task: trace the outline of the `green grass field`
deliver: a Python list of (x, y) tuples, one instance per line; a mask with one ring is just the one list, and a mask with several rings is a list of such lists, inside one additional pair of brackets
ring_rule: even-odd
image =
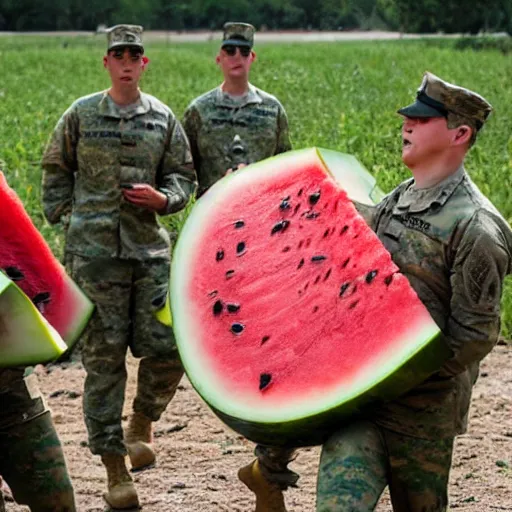
[[(512, 223), (512, 140), (509, 120), (512, 116), (511, 70), (509, 57), (496, 51), (456, 51), (452, 41), (411, 41), (348, 43), (267, 44), (256, 47), (258, 57), (253, 67), (251, 82), (279, 97), (288, 112), (294, 147), (320, 146), (354, 154), (375, 175), (381, 188), (388, 192), (409, 174), (401, 162), (400, 118), (395, 112), (399, 107), (411, 102), (425, 69), (481, 93), (494, 105), (495, 112), (467, 159), (466, 166), (474, 180), (508, 220)], [(76, 98), (108, 87), (108, 77), (102, 65), (103, 38), (0, 38), (0, 61), (2, 65), (0, 84), (0, 167), (23, 200), (31, 216), (57, 254), (62, 254), (63, 240), (61, 230), (48, 226), (43, 217), (39, 200), (41, 171), (39, 163), (46, 142), (58, 118)], [(144, 90), (168, 104), (179, 118), (194, 97), (218, 85), (221, 77), (214, 60), (218, 44), (167, 44), (148, 44), (145, 50), (151, 61), (142, 85)], [(508, 282), (505, 292), (503, 313), (504, 333), (509, 339), (512, 332), (512, 284)]]

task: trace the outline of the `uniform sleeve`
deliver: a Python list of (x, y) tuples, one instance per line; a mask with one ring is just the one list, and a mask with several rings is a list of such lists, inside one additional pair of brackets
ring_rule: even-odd
[(280, 105), (279, 109), (278, 122), (278, 135), (275, 155), (291, 150), (292, 146), (289, 134), (288, 119), (284, 108)]
[(159, 170), (157, 183), (158, 189), (166, 195), (168, 200), (167, 205), (164, 211), (159, 213), (163, 215), (174, 213), (184, 208), (193, 194), (197, 184), (196, 174), (193, 165), (188, 139), (181, 124), (172, 116), (170, 119), (169, 136)]
[(451, 311), (448, 321), (447, 327), (444, 331), (445, 341), (454, 354), (442, 368), (441, 374), (455, 375), (465, 370), (467, 366), (484, 358), (492, 349), (498, 339), (500, 331), (500, 304), (505, 276), (510, 272), (510, 247), (503, 232), (489, 214), (477, 213), (467, 227), (456, 252), (451, 277), (452, 296), (450, 301)]
[(63, 216), (71, 212), (74, 183), (74, 174), (77, 170), (77, 159), (76, 152), (79, 136), (79, 123), (77, 114), (72, 107), (66, 111), (58, 122), (43, 155), (42, 164), (43, 171), (42, 176), (42, 201), (44, 214), (49, 222), (53, 224), (59, 222)]
[(198, 179), (200, 182), (201, 157), (198, 146), (198, 135), (201, 123), (200, 115), (196, 108), (190, 105), (184, 113), (183, 122), (183, 127), (189, 142), (193, 161), (193, 164), (197, 174)]

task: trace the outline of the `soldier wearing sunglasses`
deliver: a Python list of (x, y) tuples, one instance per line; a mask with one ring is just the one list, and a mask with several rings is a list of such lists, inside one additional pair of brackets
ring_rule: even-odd
[[(216, 61), (222, 72), (224, 80), (220, 86), (194, 100), (187, 109), (184, 115), (183, 125), (190, 142), (195, 168), (198, 175), (198, 198), (229, 171), (235, 170), (240, 166), (256, 162), (291, 149), (287, 117), (282, 105), (275, 97), (249, 84), (249, 72), (256, 55), (253, 49), (255, 27), (245, 23), (225, 23), (223, 39)], [(239, 479), (256, 494), (256, 510), (263, 512), (285, 512), (283, 490), (296, 484), (298, 475), (286, 467), (294, 455), (294, 450), (258, 445), (256, 449), (257, 460), (239, 470)]]
[(193, 100), (184, 114), (183, 125), (190, 142), (194, 163), (199, 183), (198, 198), (204, 193), (229, 170), (236, 170), (239, 166), (246, 165), (289, 150), (291, 146), (288, 129), (288, 121), (284, 108), (275, 97), (255, 87), (249, 81), (249, 73), (256, 56), (253, 50), (255, 28), (251, 24), (227, 22), (224, 26), (223, 39), (216, 61), (223, 74), (223, 81), (220, 86)]
[[(170, 109), (156, 98), (140, 91), (139, 82), (148, 62), (141, 39), (142, 26), (118, 25), (108, 30), (108, 47), (103, 63), (110, 76), (110, 88), (76, 100), (59, 120), (44, 155), (42, 194), (45, 215), (52, 224), (62, 221), (68, 224), (65, 251), (66, 265), (75, 280), (95, 304), (96, 310), (83, 336), (82, 360), (87, 373), (84, 392), (84, 411), (91, 452), (101, 456), (108, 478), (107, 502), (114, 509), (138, 507), (138, 494), (124, 462), (127, 453), (133, 469), (142, 469), (156, 461), (152, 445), (152, 422), (157, 421), (174, 394), (183, 372), (176, 349), (172, 330), (156, 320), (154, 313), (165, 301), (170, 265), (170, 242), (168, 233), (158, 221), (157, 215), (166, 215), (182, 210), (195, 190), (196, 178), (186, 134)], [(126, 383), (125, 358), (128, 346), (134, 356), (140, 358), (136, 394), (127, 429), (123, 436), (121, 419)]]

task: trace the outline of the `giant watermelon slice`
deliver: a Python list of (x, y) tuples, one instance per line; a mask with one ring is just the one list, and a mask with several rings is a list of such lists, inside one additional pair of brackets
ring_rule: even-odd
[(250, 166), (220, 181), (197, 202), (183, 229), (174, 252), (170, 290), (174, 329), (182, 360), (191, 383), (207, 403), (227, 424), (253, 441), (268, 444), (298, 446), (319, 443), (333, 427), (375, 401), (396, 396), (424, 379), (439, 367), (448, 354), (438, 335), (439, 329), (372, 230), (359, 215), (347, 195), (371, 205), (375, 182), (347, 156), (314, 148), (290, 152)]
[(0, 271), (0, 367), (9, 367), (25, 365), (35, 363), (43, 363), (55, 359), (67, 350), (67, 346), (57, 332), (44, 318), (25, 294), (10, 280)]
[(93, 311), (93, 306), (90, 301), (66, 273), (63, 267), (52, 253), (45, 240), (35, 227), (18, 196), (8, 185), (4, 176), (0, 171), (0, 268), (10, 279), (16, 283), (33, 302), (46, 319), (55, 329), (70, 347), (76, 341)]

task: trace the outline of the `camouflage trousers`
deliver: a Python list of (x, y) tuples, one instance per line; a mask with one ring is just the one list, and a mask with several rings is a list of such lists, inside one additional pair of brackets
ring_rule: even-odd
[(125, 360), (128, 346), (135, 357), (141, 358), (138, 371), (137, 390), (132, 410), (143, 414), (153, 421), (158, 420), (173, 396), (184, 372), (176, 349), (173, 330), (156, 320), (155, 312), (164, 302), (168, 288), (169, 272), (169, 262), (165, 260), (140, 261), (115, 259), (89, 259), (74, 255), (72, 259), (72, 277), (97, 307), (83, 335), (82, 359), (86, 372), (83, 407), (89, 438), (89, 446), (93, 454), (116, 453), (126, 455), (121, 422), (127, 376)]
[[(23, 379), (23, 369), (18, 370), (1, 370), (0, 383), (0, 401), (2, 405), (0, 411), (0, 473), (10, 487), (14, 498), (19, 504), (28, 505), (32, 512), (75, 512), (74, 494), (61, 445), (53, 424), (50, 413), (38, 389), (36, 376), (32, 374)], [(0, 510), (4, 499), (0, 498)], [(7, 371), (9, 383), (5, 379)]]
[(296, 487), (296, 483), (299, 479), (299, 475), (288, 468), (288, 464), (295, 459), (296, 449), (263, 445), (258, 444), (255, 449), (255, 454), (258, 459), (261, 472), (267, 481), (277, 484), (283, 491), (289, 487)]
[(387, 430), (368, 421), (359, 421), (338, 431), (323, 445), (317, 484), (317, 512), (358, 512), (373, 511), (384, 489), (388, 484), (394, 512), (441, 512), (447, 510), (448, 500), (447, 489), (453, 449), (453, 438), (427, 440), (410, 437)]

